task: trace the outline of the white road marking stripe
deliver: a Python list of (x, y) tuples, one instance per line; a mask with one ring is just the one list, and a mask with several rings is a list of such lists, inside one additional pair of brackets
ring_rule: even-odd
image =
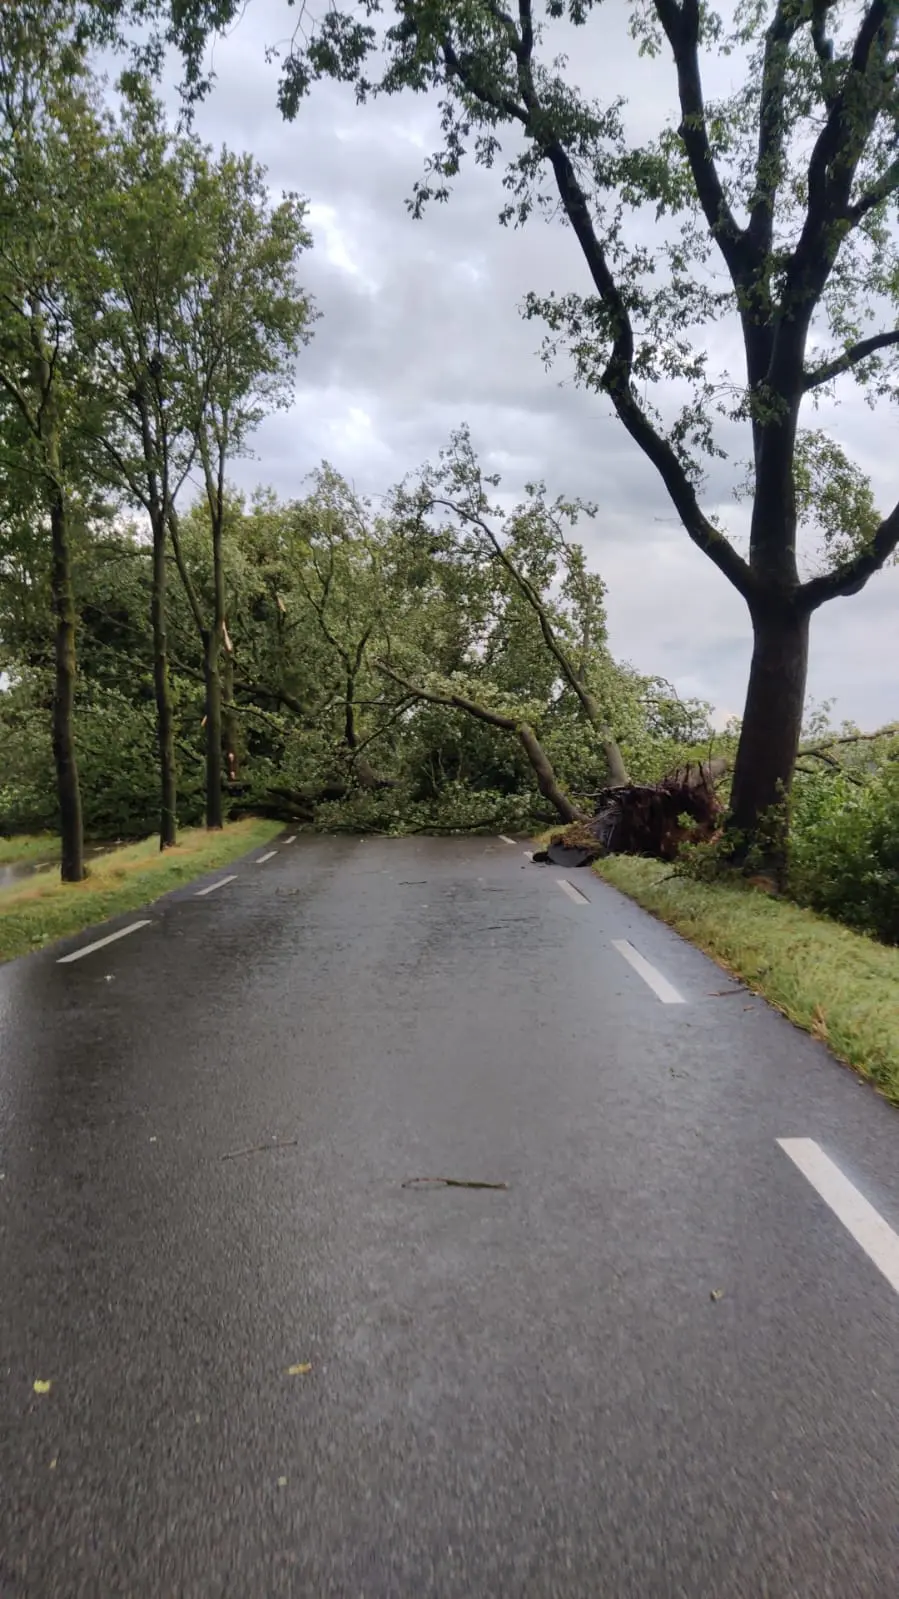
[(277, 850), (272, 850), (261, 856), (257, 859), (256, 864), (263, 864), (272, 858), (277, 854)]
[(580, 892), (573, 884), (564, 879), (556, 879), (557, 884), (567, 896), (577, 904), (585, 904), (589, 903), (587, 897)]
[(894, 1290), (899, 1294), (899, 1236), (869, 1202), (811, 1138), (780, 1138), (775, 1141), (797, 1167), (889, 1282)]
[(501, 834), (497, 836), (501, 839), (500, 840), (510, 845), (515, 845), (515, 840), (505, 835)]
[(291, 835), (283, 841), (287, 844), (291, 844), (295, 841), (296, 835)]
[(196, 892), (196, 897), (202, 897), (208, 895), (229, 883), (236, 880), (237, 874), (231, 874), (218, 880)]
[(57, 964), (65, 964), (74, 962), (150, 924), (149, 918), (138, 921), (58, 959)]
[(685, 999), (673, 985), (650, 963), (640, 954), (628, 940), (613, 940), (612, 945), (643, 979), (661, 1001), (667, 1004), (679, 1004), (686, 1003)]

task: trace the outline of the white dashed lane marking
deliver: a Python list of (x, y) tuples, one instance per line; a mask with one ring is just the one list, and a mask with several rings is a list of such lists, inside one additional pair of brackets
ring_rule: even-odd
[(150, 919), (143, 919), (135, 922), (88, 945), (57, 959), (57, 964), (67, 964), (77, 961), (94, 952), (150, 924)]
[(210, 884), (196, 892), (196, 897), (202, 897), (210, 894), (229, 883), (236, 880), (238, 874), (231, 874)]
[(257, 858), (255, 864), (263, 864), (272, 858), (277, 854), (277, 850), (272, 850)]
[(564, 879), (556, 879), (557, 886), (575, 903), (579, 905), (589, 904), (589, 900), (581, 891), (568, 881)]
[(641, 977), (664, 1004), (682, 1004), (687, 1002), (679, 992), (655, 967), (640, 954), (628, 940), (613, 940), (612, 945)]
[(895, 1291), (899, 1294), (899, 1237), (880, 1214), (849, 1180), (813, 1139), (806, 1138), (778, 1138), (777, 1144), (792, 1161), (884, 1276)]

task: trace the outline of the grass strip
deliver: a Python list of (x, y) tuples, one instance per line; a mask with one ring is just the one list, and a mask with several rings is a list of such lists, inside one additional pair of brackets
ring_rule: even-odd
[(19, 835), (7, 837), (0, 837), (0, 866), (40, 860), (50, 861), (59, 851), (59, 839), (51, 834)]
[(599, 875), (684, 936), (773, 1005), (798, 1026), (825, 1042), (837, 1056), (875, 1083), (886, 1097), (899, 1106), (899, 948), (888, 947), (818, 915), (743, 884), (702, 883), (672, 874), (670, 865), (642, 858), (613, 856), (595, 864)]
[(10, 960), (150, 902), (264, 844), (282, 830), (279, 822), (249, 818), (228, 825), (219, 833), (196, 829), (182, 831), (177, 848), (161, 853), (155, 837), (114, 849), (89, 861), (89, 875), (81, 884), (61, 884), (57, 866), (37, 873), (0, 891), (0, 960)]

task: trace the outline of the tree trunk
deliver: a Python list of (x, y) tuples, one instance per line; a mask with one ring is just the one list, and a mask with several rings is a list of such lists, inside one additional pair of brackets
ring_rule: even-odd
[(239, 736), (239, 719), (234, 708), (234, 666), (233, 653), (226, 650), (222, 667), (222, 706), (223, 746), (227, 777), (230, 782), (238, 781), (240, 767)]
[(534, 772), (539, 790), (558, 812), (562, 819), (568, 822), (584, 819), (585, 813), (578, 809), (560, 787), (551, 763), (533, 731), (527, 723), (520, 723), (516, 730)]
[(166, 526), (164, 516), (154, 517), (153, 536), (153, 574), (151, 608), (153, 641), (154, 681), (157, 715), (157, 732), (160, 772), (161, 809), (160, 814), (160, 850), (174, 846), (176, 842), (176, 802), (177, 794), (174, 737), (174, 718), (168, 664), (166, 606)]
[(773, 605), (756, 604), (753, 620), (754, 643), (747, 697), (735, 763), (728, 824), (736, 859), (745, 861), (750, 846), (755, 843), (764, 863), (780, 871), (785, 861), (787, 819), (786, 810), (799, 747), (806, 686), (810, 618), (808, 613)]
[(539, 790), (555, 808), (564, 821), (586, 820), (586, 814), (577, 808), (561, 788), (550, 761), (532, 728), (526, 723), (517, 722), (513, 717), (483, 706), (465, 697), (452, 692), (442, 693), (415, 685), (384, 662), (376, 662), (379, 669), (413, 696), (426, 702), (454, 707), (489, 725), (514, 733), (519, 738), (534, 772)]
[(207, 629), (203, 636), (204, 658), (206, 728), (206, 828), (219, 831), (223, 825), (222, 764), (223, 721), (222, 705), (223, 699), (219, 655), (219, 638), (215, 632)]
[(82, 808), (74, 735), (74, 707), (76, 672), (75, 612), (66, 506), (63, 491), (54, 485), (50, 509), (52, 566), (51, 585), (55, 624), (55, 683), (52, 724), (52, 740), (59, 804), (61, 844), (61, 877), (63, 882), (80, 882), (85, 877)]

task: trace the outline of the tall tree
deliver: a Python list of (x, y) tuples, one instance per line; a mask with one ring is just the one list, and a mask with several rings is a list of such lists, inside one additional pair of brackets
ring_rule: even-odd
[(226, 473), (229, 463), (246, 448), (248, 438), (267, 413), (290, 404), (296, 355), (311, 335), (314, 312), (296, 277), (299, 257), (311, 244), (302, 200), (287, 194), (274, 206), (269, 199), (265, 171), (249, 156), (236, 156), (225, 149), (216, 160), (193, 139), (179, 141), (190, 171), (190, 203), (204, 243), (185, 290), (182, 314), (178, 323), (181, 373), (195, 411), (197, 449), (209, 515), (211, 570), (211, 606), (205, 610), (182, 555), (174, 501), (169, 505), (169, 524), (178, 564), (202, 642), (206, 685), (206, 821), (211, 829), (223, 824), (223, 749), (226, 744), (230, 772), (234, 772), (233, 716), (229, 738), (224, 737), (223, 709), (233, 698), (233, 656), (228, 628), (223, 545), (228, 504)]
[(188, 298), (206, 242), (191, 202), (191, 169), (166, 125), (164, 114), (141, 79), (128, 79), (119, 118), (109, 122), (103, 160), (103, 203), (93, 214), (96, 278), (91, 294), (94, 313), (95, 364), (98, 380), (113, 404), (107, 424), (96, 434), (98, 472), (148, 517), (153, 549), (151, 603), (160, 785), (160, 849), (175, 845), (177, 834), (177, 777), (174, 710), (170, 673), (167, 614), (168, 532), (175, 500), (198, 454), (199, 417), (184, 359), (184, 324), (189, 315)]
[[(611, 9), (588, 0), (547, 0), (541, 17), (531, 0), (507, 10), (499, 0), (404, 0), (391, 6), (360, 1), (326, 10), (316, 27), (296, 33), (284, 60), (278, 101), (289, 118), (318, 77), (354, 82), (359, 95), (438, 90), (445, 138), (412, 194), (416, 217), (432, 199), (446, 199), (466, 153), (490, 167), (508, 144), (503, 221), (522, 224), (540, 207), (560, 208), (579, 247), (587, 278), (585, 290), (529, 297), (527, 311), (549, 325), (548, 349), (570, 349), (580, 381), (605, 395), (625, 429), (660, 477), (690, 538), (745, 599), (753, 626), (753, 653), (732, 792), (732, 827), (737, 838), (758, 835), (761, 819), (790, 787), (800, 735), (811, 616), (828, 600), (858, 593), (899, 543), (899, 505), (837, 544), (826, 568), (805, 576), (797, 550), (797, 455), (802, 452), (802, 409), (852, 377), (874, 398), (892, 395), (899, 333), (894, 321), (899, 265), (892, 222), (899, 185), (895, 140), (898, 6), (891, 0), (750, 0), (723, 16), (698, 0), (635, 0), (629, 9), (631, 35), (641, 56), (669, 54), (677, 117), (643, 148), (627, 139), (622, 100), (594, 103), (579, 93), (566, 64), (613, 25)], [(103, 19), (137, 13), (186, 53), (188, 92), (203, 91), (205, 41), (244, 9), (237, 0), (103, 1)], [(721, 455), (736, 423), (746, 428), (753, 504), (747, 557), (702, 504), (704, 455)], [(739, 87), (727, 100), (709, 100), (703, 81), (709, 59), (725, 53), (740, 60)], [(666, 419), (645, 399), (647, 385), (673, 381), (691, 392), (678, 416)], [(742, 346), (742, 371), (730, 374), (713, 356), (727, 343), (713, 330), (729, 318)], [(657, 244), (649, 243), (640, 221), (650, 205), (660, 218)], [(558, 53), (566, 23), (573, 36), (568, 56)], [(716, 279), (707, 268), (716, 256), (723, 275)]]
[(99, 128), (89, 100), (83, 59), (71, 41), (71, 7), (49, 0), (0, 8), (0, 448), (2, 452), (3, 517), (7, 525), (29, 523), (33, 537), (47, 535), (50, 557), (50, 595), (54, 620), (54, 682), (52, 728), (61, 838), (62, 880), (75, 883), (84, 877), (83, 827), (74, 724), (76, 674), (75, 607), (73, 593), (73, 536), (84, 511), (85, 481), (80, 443), (81, 426), (94, 401), (76, 308), (90, 268), (79, 222), (92, 202)]
[[(464, 533), (471, 555), (481, 551), (506, 574), (538, 622), (542, 640), (563, 681), (579, 702), (581, 710), (603, 749), (610, 784), (627, 784), (628, 775), (609, 715), (605, 713), (589, 678), (596, 650), (605, 634), (602, 580), (586, 571), (582, 547), (569, 545), (564, 530), (582, 515), (595, 515), (593, 506), (561, 500), (549, 504), (544, 485), (528, 485), (529, 504), (519, 506), (509, 519), (490, 499), (488, 489), (498, 487), (500, 477), (483, 472), (465, 427), (454, 435), (437, 468), (425, 468), (412, 494), (412, 504), (420, 514), (443, 513)], [(575, 602), (577, 637), (568, 641), (542, 589), (563, 574), (566, 599)], [(538, 564), (534, 578), (528, 574), (527, 562)]]

